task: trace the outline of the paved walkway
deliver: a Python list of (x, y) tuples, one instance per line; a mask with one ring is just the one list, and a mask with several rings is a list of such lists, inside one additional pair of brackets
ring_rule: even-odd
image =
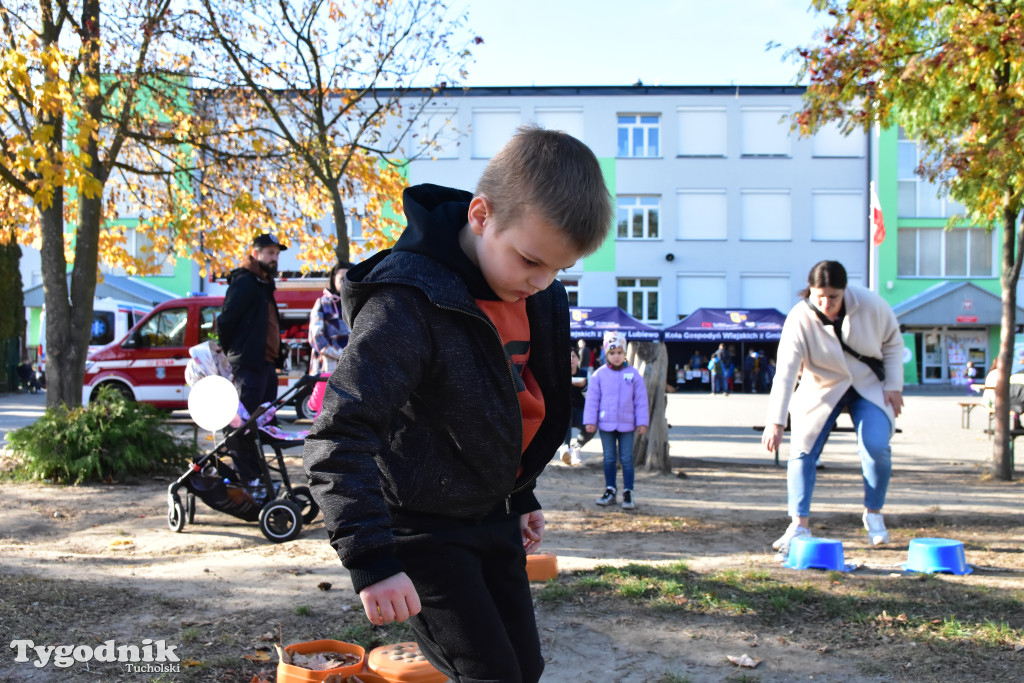
[[(948, 388), (907, 387), (904, 413), (896, 422), (903, 432), (893, 438), (894, 465), (901, 469), (916, 469), (962, 471), (966, 469), (981, 470), (989, 466), (992, 455), (992, 442), (982, 431), (987, 425), (986, 415), (978, 408), (973, 412), (970, 429), (961, 429), (961, 408), (957, 403), (966, 399), (965, 390)], [(733, 394), (726, 396), (687, 392), (668, 395), (667, 416), (670, 426), (670, 455), (684, 467), (687, 459), (754, 464), (770, 463), (773, 458), (760, 447), (760, 434), (751, 428), (755, 425), (763, 425), (768, 398), (766, 394)], [(0, 440), (6, 442), (6, 432), (31, 423), (45, 411), (46, 394), (11, 393), (0, 395)], [(831, 437), (823, 457), (826, 466), (830, 463), (858, 467), (854, 434), (836, 434)], [(600, 440), (594, 439), (583, 449), (587, 453), (600, 454)], [(784, 464), (788, 446), (788, 434), (781, 453)], [(173, 417), (187, 417), (187, 413), (178, 410)], [(848, 424), (848, 416), (842, 416), (839, 424)], [(282, 416), (288, 418), (290, 409), (282, 410)], [(1020, 472), (1024, 464), (1017, 463), (1018, 477)]]

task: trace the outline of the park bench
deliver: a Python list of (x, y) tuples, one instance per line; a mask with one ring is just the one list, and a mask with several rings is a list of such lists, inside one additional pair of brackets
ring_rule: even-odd
[(962, 410), (962, 414), (961, 427), (964, 429), (970, 429), (970, 416), (973, 409), (981, 407), (987, 409), (987, 405), (983, 403), (975, 401), (962, 401), (958, 403)]

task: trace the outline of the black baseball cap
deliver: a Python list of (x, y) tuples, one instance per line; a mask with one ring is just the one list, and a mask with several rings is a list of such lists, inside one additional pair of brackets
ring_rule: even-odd
[(288, 250), (288, 247), (282, 244), (272, 235), (268, 233), (264, 233), (255, 238), (252, 243), (253, 247), (257, 249), (262, 249), (271, 246), (277, 246), (282, 251)]

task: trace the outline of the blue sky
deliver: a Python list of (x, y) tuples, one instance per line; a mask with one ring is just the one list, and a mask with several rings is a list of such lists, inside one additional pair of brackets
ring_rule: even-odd
[[(793, 85), (797, 71), (795, 63), (783, 61), (783, 53), (796, 46), (812, 44), (815, 30), (826, 24), (827, 18), (809, 11), (810, 0), (570, 0), (452, 0), (451, 9), (468, 8), (470, 29), (485, 40), (472, 51), (476, 62), (469, 65), (468, 86), (631, 85), (639, 79), (646, 85)], [(771, 41), (783, 47), (766, 52), (765, 47)]]

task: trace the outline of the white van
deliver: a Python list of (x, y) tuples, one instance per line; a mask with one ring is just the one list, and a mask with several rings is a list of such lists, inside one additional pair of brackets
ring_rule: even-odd
[[(93, 318), (87, 356), (109, 344), (124, 337), (131, 328), (152, 310), (152, 306), (116, 300), (109, 297), (93, 300)], [(44, 306), (40, 319), (39, 367), (44, 370), (46, 355), (46, 314)]]

